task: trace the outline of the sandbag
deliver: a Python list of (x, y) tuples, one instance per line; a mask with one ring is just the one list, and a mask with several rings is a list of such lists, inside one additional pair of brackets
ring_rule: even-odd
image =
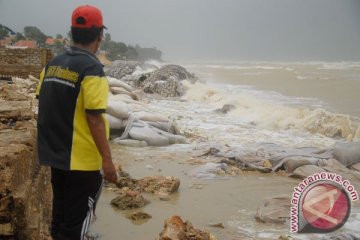
[(129, 115), (129, 111), (126, 103), (119, 101), (114, 101), (112, 100), (110, 98), (108, 102), (108, 106), (105, 112), (111, 115), (120, 119), (124, 119), (128, 118)]
[(140, 112), (135, 112), (133, 113), (136, 119), (143, 120), (143, 121), (156, 122), (168, 122), (168, 118), (167, 117), (160, 114), (155, 114), (150, 112), (144, 111), (138, 111)]
[(255, 217), (257, 221), (268, 223), (285, 223), (290, 217), (291, 197), (288, 195), (280, 195), (273, 198), (267, 199), (265, 200), (264, 204), (257, 209), (256, 215)]
[(348, 170), (344, 165), (337, 160), (333, 158), (331, 159), (320, 159), (318, 162), (318, 166), (330, 172), (334, 172), (338, 173), (339, 172), (343, 172)]
[(286, 157), (284, 160), (284, 167), (287, 173), (291, 173), (297, 168), (304, 165), (316, 165), (319, 159), (311, 157), (295, 156), (291, 156), (293, 157)]
[(172, 128), (172, 123), (168, 122), (155, 122), (145, 121), (145, 123), (151, 126), (164, 131), (166, 132), (170, 132), (171, 126)]
[(353, 170), (359, 171), (360, 173), (360, 163), (358, 163), (351, 165), (350, 169), (351, 168)]
[(169, 145), (169, 141), (168, 138), (161, 135), (154, 131), (148, 126), (142, 126), (144, 127), (137, 126), (133, 126), (129, 132), (130, 137), (133, 139), (146, 141), (150, 146), (162, 146)]
[(133, 99), (135, 100), (139, 100), (138, 96), (135, 93), (127, 91), (127, 90), (121, 87), (111, 87), (110, 89), (113, 94), (124, 94), (129, 96)]
[(152, 129), (160, 135), (166, 137), (168, 139), (170, 144), (182, 144), (187, 143), (187, 139), (184, 137), (179, 135), (175, 135), (171, 133), (163, 131), (163, 130), (157, 128), (151, 127)]
[(133, 88), (131, 86), (124, 82), (118, 79), (111, 77), (107, 76), (108, 82), (110, 87), (121, 87), (130, 92), (134, 91), (133, 90)]
[(147, 147), (148, 145), (146, 141), (142, 141), (133, 139), (126, 139), (117, 138), (113, 139), (113, 141), (114, 143), (123, 145), (131, 147)]
[(142, 105), (147, 108), (146, 104), (143, 103), (139, 101), (133, 100), (129, 95), (123, 94), (118, 94), (116, 95), (111, 95), (111, 97), (109, 97), (109, 102), (110, 100), (115, 101), (119, 101), (124, 102), (128, 104), (135, 104)]
[(347, 167), (356, 163), (360, 162), (360, 142), (352, 142), (348, 143), (338, 143), (336, 144), (333, 152), (333, 156), (345, 166)]
[(307, 177), (316, 173), (324, 172), (326, 171), (322, 168), (318, 166), (312, 165), (304, 165), (295, 169), (293, 173), (289, 175), (291, 177), (303, 179)]
[(149, 108), (147, 107), (143, 104), (133, 103), (127, 103), (128, 105), (128, 109), (130, 109), (132, 113), (133, 112), (145, 111)]
[(106, 117), (109, 123), (110, 130), (111, 129), (122, 129), (123, 127), (122, 122), (123, 124), (123, 120), (120, 119), (113, 116), (109, 114), (105, 114)]

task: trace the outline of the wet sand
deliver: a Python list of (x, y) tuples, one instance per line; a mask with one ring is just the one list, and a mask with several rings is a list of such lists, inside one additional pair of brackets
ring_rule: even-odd
[[(143, 148), (129, 148), (116, 145), (111, 145), (115, 161), (121, 163), (124, 170), (130, 173), (132, 177), (137, 178), (159, 174), (165, 176), (170, 175), (180, 178), (181, 184), (178, 192), (170, 196), (170, 201), (161, 201), (158, 196), (147, 194), (143, 195), (152, 202), (141, 209), (122, 211), (117, 210), (110, 206), (110, 201), (117, 196), (110, 190), (104, 189), (97, 208), (97, 218), (92, 227), (92, 233), (97, 234), (101, 240), (125, 239), (140, 240), (155, 239), (162, 230), (164, 220), (175, 214), (183, 217), (183, 219), (191, 221), (195, 227), (208, 230), (220, 239), (277, 239), (280, 235), (289, 233), (288, 225), (268, 224), (259, 223), (255, 219), (256, 209), (263, 203), (266, 198), (281, 194), (291, 194), (293, 187), (298, 184), (299, 180), (290, 178), (280, 173), (274, 173), (264, 174), (256, 172), (243, 172), (235, 176), (219, 176), (212, 180), (192, 179), (186, 174), (197, 165), (191, 165), (187, 160), (194, 160), (192, 156), (195, 146), (191, 145), (178, 145), (156, 148), (151, 147)], [(128, 213), (141, 210), (152, 215), (151, 219), (137, 222), (133, 222), (125, 217)], [(223, 223), (224, 229), (209, 227), (208, 224)], [(210, 162), (214, 159), (206, 159)], [(299, 237), (294, 239), (304, 239)]]

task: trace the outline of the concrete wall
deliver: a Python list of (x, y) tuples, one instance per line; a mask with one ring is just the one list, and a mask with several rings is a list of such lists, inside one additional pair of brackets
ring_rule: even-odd
[(14, 49), (10, 48), (0, 47), (0, 77), (4, 77), (15, 76), (19, 77), (26, 78), (30, 75), (32, 75), (38, 78), (41, 71), (45, 65), (49, 62), (52, 57), (52, 52), (48, 49), (33, 49), (29, 48), (23, 49)]

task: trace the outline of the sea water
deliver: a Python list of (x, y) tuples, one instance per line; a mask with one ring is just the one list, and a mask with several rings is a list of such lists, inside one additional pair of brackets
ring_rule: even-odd
[[(331, 148), (337, 142), (356, 141), (360, 140), (360, 111), (358, 90), (360, 89), (360, 63), (341, 62), (337, 63), (310, 62), (306, 63), (268, 63), (264, 62), (240, 63), (190, 63), (184, 64), (188, 71), (195, 73), (200, 79), (195, 83), (183, 82), (186, 93), (179, 99), (153, 100), (147, 105), (154, 111), (170, 116), (179, 126), (182, 132), (198, 137), (198, 142), (207, 143), (226, 144), (255, 150), (258, 143), (273, 143), (286, 147), (308, 147)], [(142, 209), (154, 216), (149, 221), (135, 224), (126, 219), (124, 212), (115, 211), (108, 204), (113, 195), (105, 191), (99, 205), (99, 217), (93, 229), (100, 234), (102, 239), (136, 239), (142, 240), (155, 238), (161, 230), (164, 220), (174, 214), (178, 214), (191, 221), (198, 227), (210, 230), (220, 239), (277, 239), (280, 234), (288, 234), (288, 226), (263, 224), (257, 223), (254, 218), (257, 208), (266, 198), (282, 193), (291, 195), (293, 187), (297, 185), (298, 180), (272, 174), (260, 174), (256, 173), (244, 174), (228, 179), (200, 180), (192, 180), (189, 175), (194, 168), (184, 163), (192, 156), (193, 144), (185, 146), (176, 145), (162, 148), (135, 149), (112, 145), (114, 160), (119, 162), (134, 176), (139, 178), (148, 175), (160, 174), (178, 176), (182, 182), (178, 193), (168, 202), (160, 202), (152, 196), (152, 204)], [(359, 204), (355, 203), (349, 221), (341, 231), (359, 233), (358, 227), (360, 214)], [(236, 108), (226, 114), (215, 112), (225, 104), (231, 104)], [(225, 230), (209, 229), (207, 224), (221, 222), (225, 225)], [(295, 239), (304, 239), (321, 238), (315, 236), (293, 235)], [(200, 189), (191, 186), (202, 186)], [(360, 186), (356, 182), (357, 191)], [(145, 167), (151, 165), (151, 169)]]

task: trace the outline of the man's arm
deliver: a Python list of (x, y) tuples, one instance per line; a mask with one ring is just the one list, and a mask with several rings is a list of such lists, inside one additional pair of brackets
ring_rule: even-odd
[(112, 161), (111, 153), (108, 141), (106, 135), (105, 125), (102, 114), (94, 113), (86, 113), (87, 120), (92, 136), (100, 154), (102, 158), (102, 166), (104, 174), (104, 178), (108, 181), (114, 183), (117, 181), (117, 175), (116, 170)]

